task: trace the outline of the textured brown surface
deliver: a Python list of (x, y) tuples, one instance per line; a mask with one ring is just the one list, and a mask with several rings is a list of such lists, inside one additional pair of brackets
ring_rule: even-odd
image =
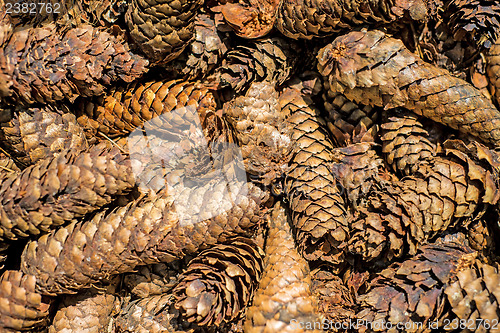
[(290, 128), (285, 122), (285, 114), (280, 111), (280, 106), (278, 102), (278, 93), (271, 82), (253, 82), (244, 96), (240, 96), (225, 104), (223, 112), (225, 117), (236, 131), (236, 135), (240, 144), (246, 170), (252, 179), (266, 185), (270, 184), (283, 176), (288, 162), (291, 147)]
[[(245, 333), (262, 332), (303, 332), (306, 330), (300, 328), (298, 322), (318, 322), (322, 319), (318, 311), (318, 301), (311, 292), (311, 277), (308, 263), (303, 259), (296, 249), (290, 225), (290, 216), (282, 203), (276, 203), (268, 220), (269, 228), (268, 239), (266, 247), (266, 255), (264, 261), (264, 273), (254, 297), (252, 305), (247, 311), (247, 317), (244, 328)], [(311, 332), (319, 332), (317, 329)], [(291, 320), (296, 320), (295, 324)]]
[(1, 179), (0, 194), (0, 222), (0, 239), (17, 239), (39, 234), (62, 225), (97, 209), (111, 202), (113, 196), (126, 193), (136, 184), (130, 165), (123, 154), (116, 148), (110, 150), (97, 145), (84, 153), (73, 153), (71, 149), (61, 152), (58, 156), (44, 160), (23, 170), (20, 174), (7, 174)]
[(179, 282), (173, 290), (175, 301), (174, 307), (179, 310), (182, 318), (201, 327), (220, 326), (236, 319), (241, 316), (243, 311), (247, 306), (254, 293), (262, 274), (264, 252), (255, 242), (248, 238), (236, 237), (229, 240), (223, 244), (218, 244), (213, 247), (202, 252), (189, 263), (185, 270), (179, 278)]
[(128, 6), (128, 10), (125, 17), (131, 37), (149, 59), (154, 63), (164, 63), (175, 59), (184, 49), (189, 43), (193, 36), (195, 15), (204, 0), (132, 0)]
[(164, 263), (158, 263), (160, 264), (155, 264), (138, 267), (137, 272), (126, 274), (124, 274), (123, 281), (124, 286), (135, 296), (143, 298), (169, 292), (177, 283), (179, 274), (177, 270), (170, 266)]
[(83, 131), (79, 124), (78, 124), (74, 115), (66, 113), (67, 109), (63, 107), (59, 108), (48, 105), (42, 108), (32, 108), (20, 109), (13, 111), (5, 111), (12, 114), (8, 122), (0, 122), (0, 138), (5, 140), (3, 143), (16, 159), (27, 165), (33, 164), (42, 159), (51, 158), (54, 154), (70, 148), (73, 153), (77, 153), (88, 148), (88, 144)]
[[(356, 220), (352, 225), (353, 231), (349, 246), (350, 252), (358, 254), (366, 261), (381, 259), (391, 260), (407, 253), (414, 254), (418, 245), (425, 243), (428, 239), (456, 225), (460, 218), (481, 214), (488, 206), (498, 203), (499, 194), (495, 169), (498, 168), (498, 162), (491, 151), (476, 143), (470, 149), (469, 156), (478, 156), (480, 160), (474, 160), (458, 149), (450, 148), (446, 150), (447, 157), (436, 157), (430, 164), (422, 166), (419, 170), (420, 175), (412, 177), (405, 177), (401, 181), (388, 184), (380, 190), (373, 192), (368, 199), (367, 206), (359, 209)], [(455, 148), (461, 148), (460, 143)]]
[(410, 16), (416, 20), (424, 20), (427, 14), (426, 5), (423, 1), (415, 0), (375, 0), (371, 1), (347, 0), (283, 0), (280, 5), (277, 14), (276, 26), (281, 33), (290, 38), (296, 39), (300, 38), (307, 39), (318, 37), (328, 36), (342, 29), (350, 28), (364, 24), (372, 24), (372, 25), (391, 22), (403, 17), (405, 12), (409, 12)]
[(343, 93), (346, 97), (359, 103), (382, 106), (387, 109), (402, 106), (418, 114), (451, 127), (465, 133), (476, 136), (486, 142), (500, 147), (500, 113), (488, 99), (478, 90), (468, 83), (451, 75), (445, 70), (426, 63), (408, 50), (401, 41), (392, 38), (380, 31), (352, 32), (336, 38), (334, 42), (320, 50), (318, 57), (318, 68), (322, 75), (328, 77), (331, 91)]
[(489, 87), (492, 98), (496, 103), (498, 107), (500, 104), (500, 37), (494, 44), (490, 49), (487, 55), (487, 71), (489, 82)]
[(26, 275), (19, 271), (9, 271), (4, 271), (0, 279), (0, 330), (3, 332), (15, 332), (21, 330), (27, 330), (44, 325), (48, 319), (50, 302), (44, 299), (40, 294), (35, 291), (35, 286), (38, 279), (34, 276)]
[(3, 55), (0, 53), (0, 72), (14, 83), (5, 96), (10, 96), (1, 100), (13, 104), (50, 103), (65, 99), (72, 101), (78, 96), (93, 96), (103, 94), (104, 86), (114, 81), (121, 81), (130, 82), (138, 78), (147, 71), (148, 61), (130, 52), (126, 43), (120, 38), (85, 24), (63, 32), (58, 31), (54, 24), (48, 24), (43, 27), (35, 28), (21, 29), (15, 32), (4, 46)]
[(287, 122), (292, 128), (292, 140), (293, 148), (291, 156), (290, 169), (286, 175), (284, 187), (284, 192), (288, 200), (292, 214), (293, 225), (296, 231), (298, 247), (304, 257), (309, 260), (322, 260), (337, 265), (343, 264), (343, 253), (348, 237), (347, 213), (344, 200), (337, 186), (337, 182), (329, 167), (333, 160), (332, 151), (333, 147), (325, 128), (325, 122), (320, 116), (319, 110), (315, 108), (311, 97), (319, 83), (316, 78), (304, 81), (294, 81), (287, 86), (280, 96), (279, 102), (283, 113), (289, 115)]
[(228, 2), (222, 6), (222, 13), (225, 19), (232, 28), (233, 28), (237, 35), (246, 38), (256, 38), (261, 37), (269, 33), (273, 28), (276, 17), (276, 12), (281, 1), (279, 0), (247, 0), (249, 1), (234, 2), (236, 3)]

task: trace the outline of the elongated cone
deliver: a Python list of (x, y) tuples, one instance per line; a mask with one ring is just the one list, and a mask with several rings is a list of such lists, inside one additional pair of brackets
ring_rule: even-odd
[(415, 0), (373, 0), (375, 1), (358, 0), (283, 0), (280, 4), (275, 25), (280, 32), (289, 38), (298, 39), (311, 39), (315, 37), (321, 37), (328, 36), (342, 29), (351, 29), (356, 26), (367, 24), (375, 25), (393, 22), (403, 17), (408, 11), (412, 19), (422, 21), (426, 19), (427, 13), (427, 7), (425, 1)]
[(272, 37), (259, 40), (247, 45), (240, 45), (229, 51), (224, 60), (220, 69), (221, 75), (220, 79), (222, 85), (228, 85), (233, 88), (237, 92), (247, 87), (252, 82), (266, 80), (274, 84), (280, 85), (289, 78), (294, 69), (295, 65), (298, 61), (301, 48), (297, 44), (278, 37)]
[(55, 157), (29, 167), (18, 174), (7, 174), (1, 179), (0, 194), (0, 239), (9, 239), (13, 240), (39, 234), (64, 224), (95, 210), (111, 202), (113, 196), (127, 193), (135, 184), (135, 180), (130, 164), (122, 153), (116, 148), (109, 150), (101, 146), (97, 146), (84, 153), (74, 153), (70, 150), (65, 150)]
[(63, 296), (61, 302), (53, 320), (52, 324), (49, 328), (48, 333), (67, 332), (98, 333), (103, 332), (107, 332), (112, 321), (112, 314), (117, 312), (120, 307), (120, 298), (110, 293), (100, 293), (95, 290), (89, 290), (77, 295), (71, 295)]
[[(297, 251), (291, 229), (289, 215), (283, 204), (279, 202), (275, 205), (268, 221), (269, 229), (264, 262), (264, 273), (254, 297), (252, 305), (247, 311), (244, 333), (265, 332), (305, 332), (304, 328), (299, 328), (299, 322), (322, 322), (318, 310), (318, 302), (311, 292), (311, 277), (308, 263)], [(311, 332), (320, 332), (320, 330), (311, 330)], [(292, 324), (294, 319), (297, 325)]]
[(429, 133), (415, 114), (406, 112), (394, 117), (389, 117), (381, 126), (380, 140), (382, 141), (382, 152), (387, 162), (393, 170), (401, 175), (408, 176), (416, 173), (422, 163), (430, 163), (435, 157), (439, 151), (439, 146), (429, 140)]
[[(170, 81), (150, 81), (145, 83), (135, 82), (125, 87), (114, 87), (106, 94), (90, 101), (81, 101), (75, 111), (79, 123), (87, 132), (88, 137), (94, 137), (98, 131), (110, 137), (127, 134), (146, 122), (156, 118), (150, 125), (159, 128), (166, 129), (178, 126), (176, 122), (185, 118), (182, 114), (187, 114), (194, 110), (202, 115), (208, 110), (216, 110), (216, 103), (213, 94), (206, 88), (192, 82), (183, 82), (178, 80)], [(176, 112), (169, 116), (172, 111)]]
[(138, 78), (147, 71), (148, 61), (130, 52), (125, 41), (104, 31), (85, 25), (62, 32), (57, 29), (54, 23), (37, 28), (21, 29), (15, 32), (3, 47), (3, 54), (0, 63), (0, 73), (12, 81), (12, 85), (1, 101), (14, 105), (40, 103), (51, 103), (65, 99), (73, 102), (77, 96), (94, 96), (103, 94), (107, 85), (114, 81), (121, 81), (130, 82)]
[(194, 79), (200, 77), (204, 77), (217, 65), (228, 50), (229, 38), (222, 32), (218, 30), (215, 22), (209, 15), (201, 14), (196, 17), (194, 25), (194, 39), (189, 47), (190, 53), (189, 51), (186, 67), (183, 68), (182, 73), (186, 75), (188, 79)]
[(23, 274), (21, 271), (4, 271), (0, 279), (0, 304), (3, 304), (0, 308), (0, 330), (3, 332), (17, 332), (21, 330), (25, 331), (45, 325), (48, 320), (50, 301), (35, 291), (37, 277)]
[(246, 169), (252, 179), (261, 183), (268, 185), (282, 177), (290, 158), (291, 141), (290, 134), (290, 128), (285, 122), (285, 114), (279, 110), (278, 93), (271, 82), (264, 81), (262, 82), (253, 82), (244, 96), (239, 96), (224, 105), (223, 114), (235, 130), (240, 146)]
[[(498, 202), (499, 194), (496, 172), (498, 168), (498, 160), (494, 153), (476, 142), (466, 147), (456, 143), (454, 148), (446, 148), (446, 157), (437, 157), (430, 163), (419, 168), (420, 175), (413, 177), (406, 177), (401, 180), (372, 193), (368, 199), (367, 207), (360, 210), (356, 220), (352, 225), (352, 237), (349, 242), (349, 251), (361, 255), (364, 261), (383, 260), (391, 260), (407, 253), (414, 254), (419, 245), (450, 228), (456, 226), (460, 219), (482, 213), (490, 205), (494, 205)], [(458, 149), (466, 150), (467, 154)]]
[(327, 113), (326, 115), (327, 125), (335, 140), (338, 145), (343, 146), (358, 141), (352, 139), (357, 136), (360, 132), (367, 131), (359, 141), (366, 141), (371, 142), (375, 141), (375, 138), (378, 131), (378, 123), (381, 116), (381, 109), (376, 107), (358, 105), (349, 100), (342, 94), (332, 92), (329, 88), (329, 85), (326, 81), (324, 84), (326, 91), (323, 95), (324, 107)]
[[(366, 332), (383, 331), (385, 327), (382, 322), (394, 324), (393, 332), (432, 332), (432, 328), (443, 329), (444, 319), (452, 320), (451, 313), (461, 300), (466, 301), (463, 297), (466, 290), (474, 289), (474, 293), (482, 300), (481, 305), (488, 304), (487, 293), (483, 292), (480, 285), (470, 285), (475, 279), (469, 279), (469, 288), (463, 289), (459, 287), (456, 294), (452, 296), (457, 300), (451, 309), (446, 299), (447, 291), (451, 291), (456, 284), (457, 276), (472, 277), (467, 273), (471, 272), (469, 268), (475, 262), (477, 254), (469, 248), (451, 243), (452, 244), (432, 244), (423, 246), (414, 256), (402, 262), (395, 263), (377, 274), (375, 278), (370, 281), (366, 293), (358, 298), (360, 310), (357, 314), (357, 318), (371, 324), (372, 329), (366, 326), (361, 330)], [(488, 277), (488, 287), (497, 280), (498, 276), (493, 274)], [(398, 323), (407, 323), (407, 330), (404, 326), (399, 329), (395, 328)], [(471, 313), (475, 307), (471, 301), (466, 307), (470, 307)], [(495, 309), (493, 313), (499, 311)]]
[(218, 244), (213, 247), (202, 252), (190, 262), (186, 269), (179, 278), (179, 283), (173, 290), (175, 301), (175, 306), (180, 312), (182, 317), (189, 322), (194, 323), (201, 327), (220, 326), (239, 318), (251, 299), (262, 275), (264, 251), (250, 238), (236, 237), (223, 244)]
[(495, 146), (500, 146), (500, 113), (488, 99), (482, 95), (480, 91), (468, 83), (453, 76), (447, 71), (426, 63), (408, 50), (401, 41), (392, 38), (380, 31), (355, 31), (339, 37), (320, 51), (318, 57), (318, 68), (322, 75), (328, 78), (331, 91), (343, 93), (348, 99), (364, 104), (382, 106), (388, 109), (400, 106), (465, 133), (473, 135)]
[(158, 264), (155, 264), (138, 267), (137, 272), (125, 274), (123, 278), (123, 283), (132, 294), (141, 298), (149, 297), (153, 295), (158, 295), (169, 292), (178, 282), (178, 271), (163, 262)]
[(500, 37), (500, 4), (494, 0), (446, 0), (443, 15), (447, 24), (454, 33), (454, 39), (459, 40), (467, 39), (475, 43), (477, 47), (490, 48), (495, 41)]
[(318, 79), (314, 77), (303, 81), (297, 80), (291, 81), (281, 94), (279, 101), (283, 113), (289, 116), (287, 122), (292, 128), (292, 141), (293, 147), (290, 169), (285, 178), (284, 189), (292, 214), (293, 225), (297, 234), (298, 247), (304, 257), (309, 260), (322, 260), (340, 266), (343, 262), (343, 252), (347, 244), (349, 229), (345, 203), (335, 178), (329, 167), (333, 160), (333, 147), (326, 130), (326, 125), (318, 110), (314, 106), (311, 96), (319, 91), (321, 85)]
[(5, 123), (0, 123), (0, 129), (6, 141), (5, 144), (16, 158), (18, 160), (27, 165), (33, 164), (42, 159), (50, 158), (55, 154), (65, 150), (70, 149), (73, 153), (77, 153), (87, 149), (88, 144), (81, 126), (77, 123), (76, 118), (73, 114), (67, 113), (67, 109), (63, 107), (59, 108), (53, 107), (48, 105), (41, 108), (29, 108), (12, 111), (10, 121)]
[(500, 104), (500, 36), (494, 44), (490, 49), (486, 57), (487, 59), (487, 70), (489, 85), (490, 92), (494, 101), (496, 101), (496, 105), (499, 106)]
[(203, 4), (203, 0), (132, 0), (129, 5), (125, 18), (132, 39), (152, 63), (165, 63), (174, 59), (182, 52), (192, 39), (194, 30), (194, 20), (199, 8)]
[(247, 0), (249, 1), (235, 2), (237, 3), (229, 2), (225, 3), (222, 7), (222, 13), (226, 21), (234, 30), (237, 35), (246, 38), (258, 38), (267, 35), (272, 29), (276, 20), (276, 14), (280, 0), (265, 0), (261, 1), (255, 0)]

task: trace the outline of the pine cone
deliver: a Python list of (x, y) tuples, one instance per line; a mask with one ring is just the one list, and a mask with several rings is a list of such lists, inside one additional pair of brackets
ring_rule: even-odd
[(13, 84), (4, 101), (13, 105), (39, 103), (52, 103), (60, 100), (67, 99), (72, 102), (79, 96), (92, 96), (104, 94), (104, 85), (120, 80), (130, 82), (140, 77), (147, 69), (148, 62), (142, 58), (130, 52), (126, 43), (121, 39), (87, 25), (83, 25), (77, 28), (70, 29), (63, 33), (52, 23), (39, 28), (22, 29), (15, 32), (4, 47), (3, 54), (4, 59), (0, 60), (0, 72), (11, 80)]
[(472, 221), (466, 226), (468, 239), (471, 248), (477, 251), (490, 255), (494, 252), (495, 248), (495, 233), (488, 224), (488, 220), (498, 219), (498, 216), (492, 214), (493, 216), (487, 215), (476, 219)]
[(489, 82), (489, 87), (493, 100), (496, 101), (496, 106), (500, 105), (500, 39), (499, 37), (492, 46), (489, 51), (487, 55), (487, 71)]
[(184, 122), (189, 121), (182, 115), (190, 112), (189, 108), (192, 108), (202, 116), (209, 110), (216, 110), (216, 103), (213, 95), (207, 88), (191, 82), (182, 82), (178, 80), (171, 81), (152, 81), (144, 83), (135, 82), (125, 87), (112, 87), (108, 94), (98, 97), (91, 101), (81, 101), (76, 110), (77, 119), (87, 132), (88, 138), (95, 137), (97, 130), (111, 137), (128, 134), (136, 128), (142, 126), (146, 121), (151, 126), (164, 129), (182, 128)]
[(436, 156), (439, 151), (439, 147), (428, 139), (429, 134), (421, 122), (415, 114), (406, 112), (396, 117), (391, 117), (385, 122), (381, 126), (380, 140), (382, 141), (382, 151), (387, 162), (396, 173), (406, 176), (416, 173), (422, 163), (430, 163)]
[(138, 267), (137, 272), (123, 275), (123, 283), (132, 294), (141, 298), (145, 298), (154, 295), (158, 295), (169, 292), (178, 282), (178, 272), (168, 265), (164, 263), (156, 264)]
[[(283, 205), (278, 202), (275, 206), (268, 221), (269, 227), (268, 239), (266, 247), (266, 255), (264, 261), (264, 273), (254, 298), (252, 306), (247, 311), (247, 317), (244, 328), (246, 333), (261, 332), (301, 332), (305, 330), (299, 328), (299, 322), (319, 322), (321, 318), (318, 312), (318, 302), (311, 292), (311, 277), (308, 263), (300, 255), (296, 249), (290, 225), (289, 216)], [(319, 332), (317, 329), (312, 332)]]
[(196, 20), (194, 26), (195, 33), (193, 42), (189, 45), (190, 52), (185, 66), (181, 72), (189, 79), (194, 79), (200, 77), (204, 77), (218, 64), (220, 60), (226, 53), (228, 49), (229, 38), (222, 32), (218, 30), (216, 24), (212, 18), (205, 14), (201, 14), (196, 17)]
[(372, 25), (388, 23), (392, 22), (404, 16), (405, 12), (409, 12), (412, 19), (422, 21), (426, 19), (427, 13), (427, 7), (425, 1), (415, 0), (405, 0), (401, 1), (393, 0), (374, 0), (376, 1), (357, 0), (283, 0), (280, 5), (277, 14), (276, 26), (281, 33), (290, 38), (297, 39), (311, 39), (315, 37), (321, 37), (328, 36), (342, 29), (352, 29), (353, 26), (358, 26), (364, 24), (370, 24)]
[(0, 179), (2, 179), (5, 177), (4, 174), (13, 172), (16, 173), (20, 171), (19, 167), (16, 164), (13, 158), (0, 150)]
[[(390, 260), (395, 257), (400, 257), (406, 253), (414, 254), (417, 247), (433, 237), (456, 225), (463, 218), (476, 215), (481, 216), (486, 207), (497, 204), (500, 193), (498, 187), (496, 172), (498, 161), (488, 149), (476, 143), (469, 148), (469, 156), (456, 148), (460, 148), (458, 144), (453, 148), (446, 149), (447, 157), (437, 157), (430, 163), (421, 167), (417, 176), (405, 178), (369, 195), (367, 209), (360, 209), (357, 219), (352, 225), (353, 230), (349, 245), (349, 250), (362, 256), (364, 261), (383, 260)], [(468, 156), (480, 157), (475, 160)]]
[(194, 22), (195, 16), (204, 0), (132, 0), (125, 17), (130, 33), (131, 37), (152, 63), (158, 63), (163, 64), (172, 60), (181, 54), (184, 49), (192, 40), (194, 29)]
[(45, 325), (48, 319), (50, 302), (34, 290), (37, 280), (36, 276), (25, 275), (19, 271), (5, 271), (0, 278), (0, 304), (3, 304), (0, 308), (0, 330), (3, 332), (17, 332), (20, 330), (27, 330)]
[(348, 237), (347, 213), (345, 207), (345, 203), (342, 197), (335, 178), (328, 166), (333, 162), (333, 147), (325, 128), (325, 123), (321, 117), (319, 112), (314, 106), (310, 94), (314, 91), (314, 81), (319, 85), (318, 81), (313, 79), (308, 81), (292, 81), (281, 94), (279, 102), (283, 113), (289, 115), (287, 122), (292, 128), (292, 141), (293, 147), (290, 169), (285, 178), (284, 191), (289, 203), (292, 213), (293, 224), (297, 234), (298, 247), (304, 257), (309, 260), (323, 260), (338, 266), (343, 263), (343, 253)]
[(379, 31), (364, 32), (360, 31), (340, 36), (331, 44), (322, 49), (318, 56), (318, 67), (321, 73), (328, 78), (331, 91), (343, 93), (347, 98), (356, 102), (371, 105), (383, 106), (387, 109), (402, 106), (418, 114), (451, 127), (465, 133), (473, 135), (496, 146), (500, 146), (500, 113), (488, 99), (478, 90), (468, 83), (451, 75), (445, 70), (426, 63), (406, 49), (401, 41), (391, 38)]
[(278, 94), (271, 82), (263, 82), (253, 82), (244, 96), (240, 96), (224, 105), (224, 115), (235, 130), (240, 146), (246, 170), (252, 179), (267, 186), (274, 182), (282, 176), (289, 160), (290, 146), (290, 128), (285, 123), (285, 115), (279, 111)]
[(289, 78), (299, 58), (300, 49), (298, 45), (277, 37), (272, 38), (265, 38), (247, 45), (239, 45), (227, 53), (220, 69), (221, 73), (220, 78), (222, 85), (228, 85), (238, 92), (244, 89), (252, 82), (266, 80), (274, 84), (280, 85)]
[(53, 320), (53, 322), (48, 331), (49, 333), (64, 332), (98, 333), (108, 331), (110, 323), (112, 319), (111, 314), (119, 309), (120, 299), (109, 293), (100, 293), (95, 290), (91, 290), (77, 295), (73, 295), (63, 296), (61, 302)]
[(70, 150), (65, 150), (57, 156), (27, 168), (19, 174), (8, 174), (2, 179), (0, 189), (0, 213), (1, 217), (0, 234), (0, 239), (15, 239), (38, 235), (97, 209), (111, 202), (114, 195), (125, 194), (136, 184), (129, 163), (125, 162), (125, 158), (116, 148), (110, 150), (97, 146), (85, 153), (74, 153)]
[(56, 108), (48, 105), (41, 108), (34, 108), (20, 109), (12, 112), (10, 121), (6, 123), (0, 123), (0, 129), (13, 155), (18, 160), (27, 165), (33, 164), (42, 159), (50, 158), (56, 153), (70, 149), (73, 153), (77, 153), (87, 149), (88, 145), (84, 134), (74, 115), (68, 113), (67, 107)]
[(454, 33), (455, 40), (463, 40), (466, 38), (481, 48), (490, 48), (500, 36), (500, 4), (494, 0), (448, 0), (444, 8), (444, 18)]
[(181, 313), (182, 317), (189, 322), (195, 323), (199, 326), (206, 327), (214, 325), (218, 327), (238, 318), (251, 299), (261, 277), (263, 266), (262, 262), (264, 253), (256, 243), (247, 238), (238, 237), (229, 240), (224, 244), (219, 244), (210, 249), (204, 251), (192, 260), (179, 279), (179, 284), (174, 288), (175, 306)]
[(280, 0), (266, 0), (262, 1), (256, 0), (248, 0), (246, 4), (244, 1), (235, 3), (230, 2), (226, 3), (222, 6), (222, 13), (226, 21), (235, 31), (237, 35), (246, 38), (258, 38), (267, 35), (273, 28), (276, 18), (276, 14)]

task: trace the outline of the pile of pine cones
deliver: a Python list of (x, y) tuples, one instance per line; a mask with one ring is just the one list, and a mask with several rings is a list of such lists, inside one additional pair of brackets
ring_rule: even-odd
[(500, 294), (499, 245), (500, 149), (500, 5), (494, 0), (275, 0), (0, 0), (0, 332), (323, 332), (500, 332)]

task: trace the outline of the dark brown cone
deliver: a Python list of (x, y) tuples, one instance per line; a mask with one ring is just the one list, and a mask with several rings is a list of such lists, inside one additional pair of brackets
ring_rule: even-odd
[(132, 0), (129, 5), (125, 18), (132, 39), (148, 58), (153, 63), (159, 63), (163, 64), (172, 60), (179, 56), (192, 39), (194, 30), (194, 22), (195, 16), (204, 0)]
[(227, 53), (220, 69), (221, 74), (220, 79), (222, 85), (228, 85), (237, 91), (247, 88), (250, 83), (257, 81), (262, 81), (266, 80), (276, 85), (279, 85), (289, 78), (299, 58), (300, 50), (299, 46), (292, 42), (276, 37), (271, 38), (265, 38), (246, 45), (239, 45)]
[(45, 325), (48, 319), (50, 303), (34, 290), (38, 279), (34, 276), (26, 275), (19, 271), (5, 271), (0, 278), (0, 330), (3, 332), (12, 332), (25, 331)]
[(370, 1), (348, 0), (283, 0), (280, 5), (277, 14), (276, 26), (281, 33), (290, 38), (297, 39), (311, 39), (315, 37), (321, 37), (328, 36), (342, 29), (351, 29), (355, 26), (365, 24), (369, 24), (373, 25), (393, 22), (403, 17), (405, 12), (409, 12), (412, 19), (422, 21), (426, 19), (427, 13), (426, 2), (418, 0), (380, 0)]
[(265, 0), (261, 1), (257, 0), (250, 0), (235, 3), (227, 2), (222, 7), (222, 13), (226, 21), (233, 28), (237, 35), (246, 38), (258, 38), (267, 35), (273, 28), (276, 18), (276, 14), (280, 0)]
[(120, 307), (120, 299), (110, 293), (101, 293), (95, 290), (89, 290), (77, 295), (71, 295), (63, 296), (61, 302), (51, 325), (48, 330), (49, 333), (66, 332), (97, 333), (108, 332), (113, 319), (112, 314), (117, 312)]
[(110, 150), (97, 146), (84, 153), (74, 153), (70, 150), (65, 150), (55, 157), (42, 161), (25, 169), (19, 174), (8, 174), (1, 179), (0, 194), (0, 239), (18, 239), (40, 234), (73, 220), (97, 209), (111, 202), (113, 196), (127, 193), (135, 184), (135, 180), (130, 164), (122, 153), (116, 148)]
[(469, 243), (471, 248), (479, 252), (482, 252), (489, 256), (494, 250), (495, 248), (495, 234), (493, 230), (489, 227), (488, 222), (489, 218), (494, 218), (498, 219), (498, 216), (488, 216), (488, 215), (476, 219), (470, 222), (467, 226), (467, 234)]
[(500, 113), (489, 100), (470, 84), (453, 76), (447, 71), (426, 63), (408, 50), (401, 41), (392, 38), (380, 31), (357, 31), (338, 37), (333, 43), (320, 50), (318, 57), (318, 68), (321, 74), (328, 78), (331, 91), (343, 93), (349, 100), (370, 105), (383, 106), (387, 109), (402, 106), (418, 114), (451, 127), (460, 131), (477, 137), (484, 141), (500, 147)]
[[(141, 126), (146, 122), (157, 118), (148, 124), (158, 128), (167, 129), (183, 126), (177, 121), (187, 121), (182, 115), (191, 111), (195, 111), (202, 115), (210, 110), (216, 110), (216, 104), (213, 94), (206, 88), (195, 83), (175, 80), (171, 81), (152, 81), (144, 83), (135, 82), (125, 87), (114, 87), (106, 94), (90, 101), (81, 101), (75, 111), (79, 123), (87, 132), (89, 139), (95, 136), (98, 131), (110, 137), (128, 134), (136, 128)], [(169, 116), (172, 111), (176, 112)]]
[(299, 250), (307, 260), (321, 260), (340, 266), (343, 262), (343, 253), (348, 237), (348, 218), (344, 201), (336, 180), (329, 167), (334, 160), (332, 144), (326, 131), (326, 125), (318, 110), (313, 104), (311, 95), (314, 91), (314, 82), (320, 85), (316, 79), (305, 81), (294, 80), (285, 89), (280, 96), (280, 105), (283, 113), (289, 116), (287, 120), (288, 125), (292, 127), (292, 157), (289, 171), (286, 176), (284, 186), (284, 192), (289, 202)]
[(77, 122), (75, 116), (67, 112), (68, 110), (64, 107), (58, 108), (48, 105), (41, 108), (34, 108), (20, 109), (12, 112), (10, 121), (4, 123), (0, 121), (0, 137), (4, 138), (6, 142), (4, 143), (16, 158), (24, 164), (29, 165), (43, 159), (50, 158), (55, 154), (67, 149), (70, 149), (73, 153), (77, 153), (87, 149), (88, 145), (83, 130)]
[(149, 297), (153, 295), (158, 295), (169, 292), (178, 282), (178, 271), (163, 262), (158, 264), (155, 264), (138, 267), (137, 272), (133, 273), (125, 274), (123, 278), (123, 283), (132, 294), (141, 298)]
[(447, 23), (454, 33), (455, 40), (462, 40), (467, 39), (475, 44), (479, 47), (490, 48), (495, 41), (500, 37), (500, 4), (494, 0), (447, 0), (444, 9), (444, 19)]
[(224, 115), (233, 128), (240, 144), (242, 156), (244, 160), (246, 170), (252, 179), (267, 186), (283, 176), (290, 157), (291, 142), (290, 133), (290, 128), (285, 122), (285, 114), (280, 111), (278, 101), (279, 96), (273, 84), (265, 82), (253, 82), (245, 95), (237, 97), (224, 105)]
[(357, 136), (360, 132), (367, 131), (359, 141), (363, 141), (374, 142), (378, 129), (378, 123), (381, 116), (381, 109), (376, 107), (358, 105), (347, 99), (344, 95), (332, 92), (329, 88), (329, 84), (326, 82), (324, 83), (326, 91), (323, 95), (324, 105), (326, 112), (327, 125), (334, 138), (338, 145), (344, 146), (351, 142), (356, 142), (353, 138)]
[(218, 64), (220, 60), (226, 53), (228, 49), (229, 37), (222, 32), (218, 30), (215, 22), (209, 15), (201, 14), (196, 17), (194, 25), (194, 39), (189, 47), (190, 53), (189, 51), (186, 67), (183, 68), (182, 73), (187, 76), (188, 79), (203, 78)]
[(487, 70), (489, 85), (490, 92), (494, 101), (496, 101), (496, 105), (499, 106), (500, 104), (500, 38), (498, 38), (494, 44), (490, 49), (486, 57), (487, 59)]
[(201, 327), (220, 326), (237, 319), (250, 301), (262, 275), (264, 252), (255, 242), (247, 238), (238, 237), (229, 240), (224, 244), (219, 244), (210, 249), (203, 251), (191, 261), (186, 269), (179, 278), (179, 283), (173, 290), (175, 301), (175, 306), (180, 312), (182, 317), (189, 322), (194, 323)]
[[(265, 332), (269, 333), (278, 332), (302, 332), (306, 330), (294, 326), (292, 320), (299, 322), (321, 322), (321, 317), (318, 312), (318, 302), (311, 292), (311, 276), (308, 264), (296, 249), (290, 225), (290, 218), (282, 203), (276, 203), (268, 221), (269, 229), (264, 262), (264, 273), (254, 297), (252, 306), (247, 310), (247, 317), (244, 328), (246, 333)], [(317, 329), (312, 332), (319, 332)]]
[(382, 151), (387, 162), (392, 168), (396, 172), (404, 176), (408, 176), (416, 173), (422, 163), (430, 163), (435, 157), (439, 151), (439, 147), (428, 139), (429, 134), (417, 116), (412, 113), (406, 112), (393, 117), (389, 117), (381, 126), (380, 140), (382, 141)]
[(79, 96), (93, 96), (103, 94), (105, 86), (114, 81), (120, 81), (130, 82), (138, 78), (147, 71), (148, 61), (130, 52), (127, 45), (121, 38), (115, 37), (107, 32), (85, 25), (62, 32), (57, 30), (54, 24), (48, 24), (43, 27), (37, 28), (22, 29), (15, 32), (4, 47), (3, 54), (0, 61), (0, 73), (12, 80), (13, 84), (3, 101), (14, 105), (39, 103), (51, 103), (65, 99), (73, 101)]
[[(491, 151), (477, 143), (464, 147), (457, 143), (454, 148), (446, 148), (447, 157), (437, 157), (430, 163), (421, 167), (417, 176), (407, 177), (370, 194), (366, 208), (360, 209), (356, 220), (352, 225), (353, 230), (349, 245), (350, 252), (361, 255), (364, 261), (387, 260), (409, 253), (414, 254), (419, 245), (450, 228), (454, 228), (461, 219), (476, 215), (481, 216), (486, 207), (497, 204), (499, 195), (496, 172), (498, 168), (498, 161)], [(457, 148), (468, 150), (469, 157)], [(477, 156), (476, 160), (469, 156)]]

